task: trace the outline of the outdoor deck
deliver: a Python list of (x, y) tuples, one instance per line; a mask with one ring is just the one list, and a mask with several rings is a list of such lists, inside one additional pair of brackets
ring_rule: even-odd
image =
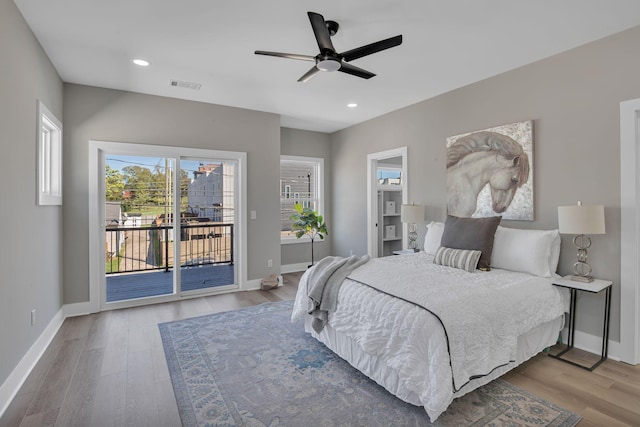
[[(106, 280), (106, 302), (113, 302), (131, 299), (172, 294), (173, 290), (173, 271), (156, 270), (143, 272), (107, 275)], [(181, 272), (182, 292), (228, 285), (235, 283), (234, 272), (234, 264), (215, 264), (196, 267), (183, 267)]]

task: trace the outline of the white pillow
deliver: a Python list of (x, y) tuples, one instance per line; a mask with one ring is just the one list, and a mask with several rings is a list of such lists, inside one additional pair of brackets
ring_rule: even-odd
[(438, 249), (441, 245), (441, 242), (445, 224), (441, 222), (435, 222), (431, 221), (427, 226), (427, 231), (425, 235), (424, 247), (424, 251), (428, 254), (435, 255)]
[(531, 230), (513, 229), (499, 226), (495, 234), (492, 255), (492, 267), (528, 273), (544, 277), (552, 277), (556, 272), (560, 251), (560, 235), (558, 230)]

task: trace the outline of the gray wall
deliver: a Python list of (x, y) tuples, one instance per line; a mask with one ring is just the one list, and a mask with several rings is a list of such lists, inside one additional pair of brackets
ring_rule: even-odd
[[(65, 239), (64, 246), (65, 259), (64, 300), (65, 304), (89, 301), (89, 276), (88, 159), (88, 140), (100, 140), (247, 152), (248, 210), (257, 210), (257, 220), (248, 219), (248, 279), (258, 279), (280, 271), (279, 217), (278, 183), (279, 179), (280, 132), (278, 115), (235, 108), (72, 84), (64, 84), (65, 129), (64, 146), (66, 165), (64, 178), (65, 200), (63, 213), (65, 235), (74, 237)], [(267, 268), (267, 259), (273, 259), (274, 268)]]
[[(605, 204), (607, 235), (592, 236), (593, 245), (589, 252), (589, 260), (596, 276), (614, 281), (611, 337), (619, 340), (620, 274), (620, 191), (619, 103), (640, 96), (640, 26), (630, 30), (419, 103), (336, 133), (332, 135), (332, 186), (341, 190), (333, 192), (333, 215), (333, 253), (346, 256), (352, 250), (366, 254), (366, 155), (370, 153), (403, 146), (408, 146), (409, 199), (427, 205), (427, 220), (444, 220), (446, 210), (445, 138), (449, 136), (518, 121), (534, 119), (534, 156), (535, 222), (505, 221), (503, 225), (511, 227), (545, 229), (557, 228), (557, 206), (575, 204), (578, 199), (587, 204)], [(577, 329), (596, 335), (601, 333), (603, 303), (601, 297), (582, 295), (579, 301)], [(559, 273), (569, 274), (576, 255), (570, 236), (563, 236)], [(421, 225), (419, 240), (423, 239), (425, 227)]]
[[(21, 15), (11, 0), (0, 0), (0, 99), (0, 135), (3, 154), (0, 158), (0, 178), (2, 241), (0, 248), (0, 340), (2, 344), (0, 352), (0, 386), (4, 382), (62, 305), (62, 208), (58, 206), (36, 206), (36, 138), (37, 100), (41, 100), (59, 120), (63, 120), (63, 83)], [(30, 326), (30, 312), (36, 308), (36, 325)]]
[[(331, 150), (330, 135), (323, 133), (299, 130), (287, 128), (281, 128), (281, 155), (289, 155), (324, 158), (324, 192), (325, 198), (324, 215), (329, 233), (328, 237), (324, 241), (317, 240), (314, 244), (314, 259), (319, 260), (326, 256), (330, 255), (331, 241), (333, 233), (333, 226), (331, 218), (332, 195), (331, 182), (332, 169), (331, 164)], [(311, 245), (307, 243), (281, 244), (281, 253), (282, 265), (308, 263), (311, 259)]]

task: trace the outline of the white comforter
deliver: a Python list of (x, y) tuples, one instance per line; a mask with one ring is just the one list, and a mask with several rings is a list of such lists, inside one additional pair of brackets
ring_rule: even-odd
[[(329, 314), (328, 324), (337, 331), (346, 335), (359, 344), (364, 353), (383, 359), (388, 368), (397, 373), (402, 389), (416, 395), (433, 421), (444, 411), (455, 397), (469, 391), (463, 388), (472, 378), (489, 374), (494, 370), (515, 360), (517, 338), (538, 325), (561, 316), (567, 307), (567, 296), (545, 278), (502, 270), (472, 273), (433, 264), (431, 255), (419, 254), (379, 258), (372, 260), (352, 273), (340, 290), (337, 310)], [(301, 279), (291, 319), (297, 320), (305, 313), (307, 306), (305, 273)]]

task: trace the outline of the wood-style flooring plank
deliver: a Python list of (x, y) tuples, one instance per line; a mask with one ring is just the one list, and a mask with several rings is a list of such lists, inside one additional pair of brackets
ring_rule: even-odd
[(52, 364), (42, 385), (32, 400), (26, 414), (27, 416), (42, 413), (52, 409), (59, 409), (65, 397), (75, 370), (77, 362), (79, 358), (84, 341), (78, 337), (77, 339), (67, 340), (61, 348)]
[(150, 319), (150, 312), (155, 307), (151, 306), (144, 306), (134, 308), (129, 311), (128, 324), (128, 352), (136, 352), (150, 349), (151, 344), (149, 336), (151, 330)]
[(95, 396), (104, 352), (104, 348), (86, 350), (82, 352), (79, 359), (68, 391), (57, 417), (56, 426), (63, 427), (83, 427), (88, 426), (91, 420), (93, 408), (96, 401)]
[(30, 373), (20, 389), (19, 393), (29, 393), (37, 391), (41, 386), (53, 362), (64, 343), (63, 333), (60, 329), (56, 334), (47, 348)]
[(78, 316), (65, 319), (65, 320), (61, 329), (62, 331), (62, 338), (66, 341), (81, 339), (85, 340), (96, 316), (94, 315), (89, 315), (87, 316)]
[(127, 310), (116, 310), (112, 312), (109, 330), (106, 335), (105, 349), (103, 357), (103, 363), (101, 369), (100, 375), (105, 376), (121, 372), (126, 372), (127, 368), (128, 345), (129, 341), (128, 316)]
[(0, 427), (12, 427), (19, 426), (25, 416), (27, 410), (36, 391), (28, 393), (18, 393), (8, 407), (3, 415), (0, 419)]
[(85, 344), (85, 349), (93, 349), (105, 347), (108, 339), (111, 319), (114, 311), (105, 311), (93, 315), (93, 322), (88, 330), (87, 337)]
[(59, 407), (55, 409), (51, 409), (45, 412), (36, 414), (30, 415), (24, 418), (18, 427), (54, 427), (56, 422), (57, 416), (59, 411)]
[(621, 421), (601, 413), (593, 409), (594, 408), (587, 407), (582, 414), (584, 418), (579, 424), (579, 427), (630, 427), (630, 424)]
[(121, 427), (125, 426), (125, 417), (127, 382), (127, 374), (123, 371), (99, 377), (95, 395), (95, 401), (99, 403), (94, 406), (89, 426), (94, 427)]
[(164, 426), (169, 427), (180, 426), (181, 422), (179, 413), (172, 384), (170, 379), (156, 383), (156, 396), (158, 404), (158, 409), (160, 421), (159, 426)]
[(155, 391), (155, 377), (151, 360), (151, 349), (134, 352), (129, 352), (128, 359), (128, 365), (126, 381), (126, 393), (125, 424), (129, 426), (144, 427), (154, 427), (159, 425), (159, 417), (157, 397)]

